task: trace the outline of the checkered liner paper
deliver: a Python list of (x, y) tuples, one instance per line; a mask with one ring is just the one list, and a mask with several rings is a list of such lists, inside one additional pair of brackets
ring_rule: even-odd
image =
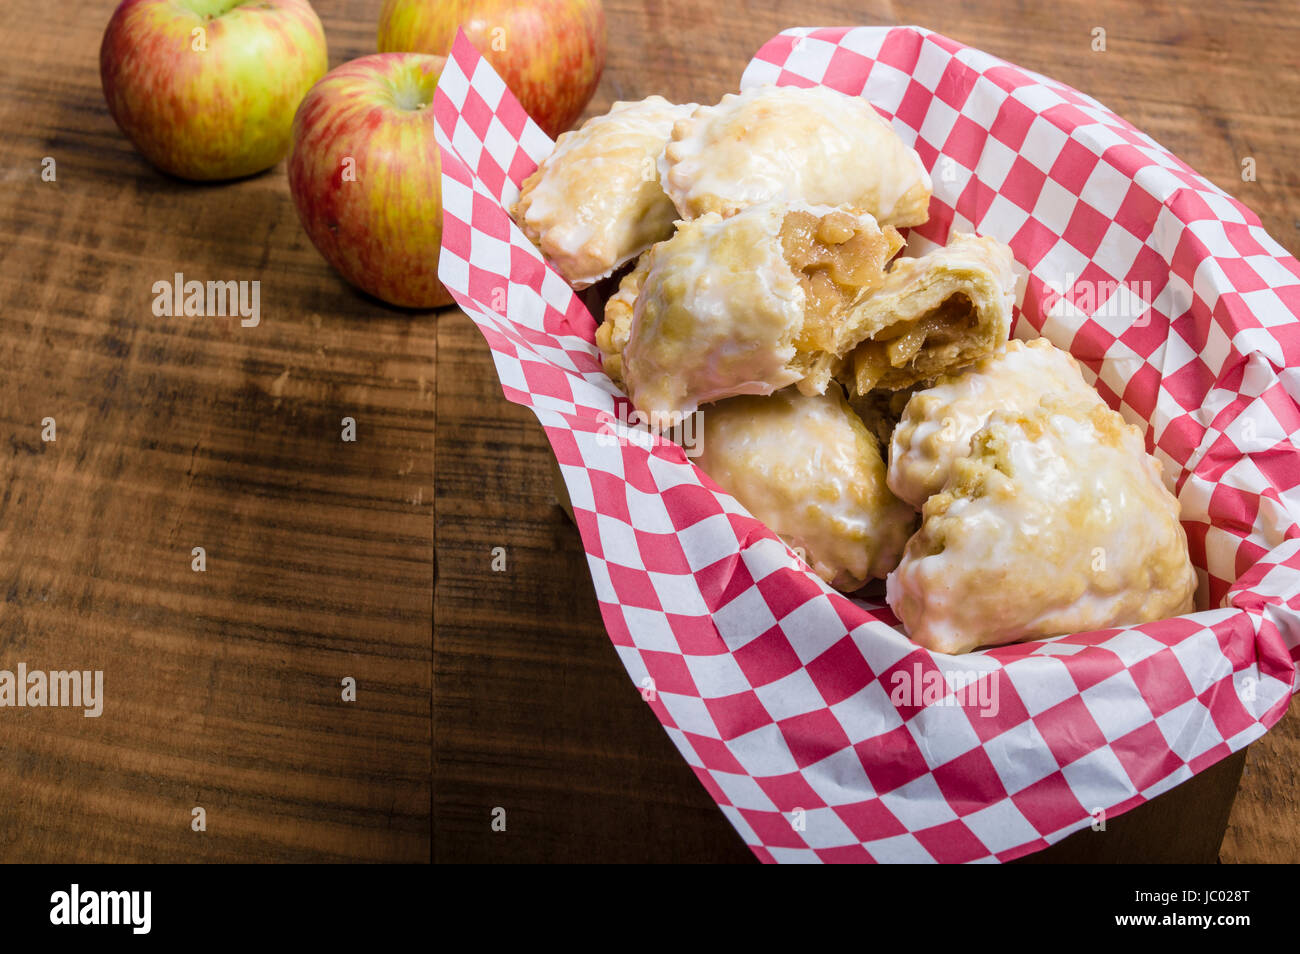
[[(507, 398), (532, 408), (547, 433), (567, 485), (608, 633), (633, 680), (698, 778), (759, 859), (770, 862), (1000, 862), (1030, 853), (1162, 793), (1261, 736), (1286, 710), (1300, 658), (1300, 265), (1266, 234), (1255, 215), (1114, 113), (1073, 89), (921, 28), (787, 30), (760, 49), (740, 84), (824, 85), (868, 99), (918, 151), (935, 180), (930, 220), (908, 236), (912, 251), (944, 243), (953, 229), (992, 235), (1009, 244), (1027, 276), (1015, 315), (1016, 337), (1044, 335), (1079, 359), (1105, 400), (1142, 429), (1178, 498), (1200, 584), (1197, 613), (1156, 623), (1078, 634), (952, 657), (920, 649), (902, 635), (888, 607), (837, 594), (803, 566), (786, 546), (669, 443), (627, 425), (627, 398), (603, 373), (593, 343), (595, 321), (507, 215), (521, 182), (553, 147), (462, 34), (455, 44), (434, 103), (443, 163), (444, 236), (439, 276), (488, 341)], [(945, 676), (941, 697), (891, 699), (897, 672), (930, 684)], [(969, 705), (976, 698), (997, 699), (997, 709)]]

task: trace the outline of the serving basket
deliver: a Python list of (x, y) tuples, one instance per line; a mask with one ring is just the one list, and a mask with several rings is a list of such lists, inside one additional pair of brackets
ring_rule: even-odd
[(680, 446), (632, 425), (627, 398), (602, 371), (594, 343), (595, 320), (507, 214), (521, 183), (553, 147), (463, 34), (458, 36), (433, 104), (442, 154), (444, 225), (439, 277), (487, 340), (507, 399), (532, 408), (549, 439), (571, 500), (606, 629), (634, 684), (721, 810), (760, 859), (769, 862), (966, 862), (1011, 860), (1151, 799), (1256, 739), (1281, 718), (1294, 691), (1300, 650), (1300, 264), (1267, 235), (1255, 214), (1086, 94), (922, 28), (863, 28), (785, 30), (757, 51), (739, 84), (824, 85), (868, 99), (920, 155), (935, 182), (929, 222), (909, 231), (910, 251), (944, 243), (953, 230), (996, 236), (1011, 247), (1023, 272), (1012, 335), (1045, 338), (1076, 356), (1106, 402), (1139, 427), (1178, 499), (1199, 583), (1195, 614), (948, 657), (911, 644), (886, 604), (836, 593), (802, 564), (786, 545), (692, 464)]

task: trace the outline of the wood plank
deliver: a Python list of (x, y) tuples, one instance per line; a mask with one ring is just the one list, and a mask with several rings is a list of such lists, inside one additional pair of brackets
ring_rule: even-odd
[[(7, 185), (0, 203), (0, 368), (0, 588), (0, 658), (6, 667), (103, 669), (106, 703), (98, 720), (65, 710), (5, 710), (1, 717), (0, 858), (40, 861), (427, 860), (430, 854), (430, 750), (434, 324), (355, 295), (335, 277), (302, 235), (281, 169), (234, 185), (192, 186), (158, 176), (130, 149), (103, 108), (97, 73), (97, 38), (114, 5), (22, 2), (10, 6), (0, 48), (8, 96), (0, 104)], [(152, 285), (178, 271), (197, 279), (261, 280), (261, 324), (247, 329), (231, 318), (155, 318)], [(37, 174), (43, 155), (57, 158), (57, 182), (44, 183)], [(343, 703), (339, 681), (349, 675), (359, 684), (356, 703)], [(340, 441), (343, 416), (358, 420), (358, 442)], [(191, 832), (192, 807), (207, 809), (207, 832)], [(193, 546), (206, 547), (206, 573), (190, 569)], [(42, 442), (40, 421), (56, 419), (57, 442)]]

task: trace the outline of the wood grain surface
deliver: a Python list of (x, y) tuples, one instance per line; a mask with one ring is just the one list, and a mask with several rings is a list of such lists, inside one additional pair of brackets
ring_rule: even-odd
[[(196, 187), (154, 173), (109, 119), (98, 85), (97, 46), (113, 0), (7, 0), (0, 38), (0, 668), (103, 669), (106, 701), (100, 719), (58, 709), (0, 709), (0, 861), (753, 861), (629, 681), (601, 625), (580, 542), (552, 495), (546, 440), (530, 412), (504, 401), (484, 341), (464, 315), (393, 310), (346, 287), (301, 233), (280, 168), (242, 182)], [(1251, 206), (1282, 245), (1299, 249), (1300, 22), (1292, 2), (980, 4), (751, 0), (743, 5), (607, 0), (610, 60), (589, 114), (649, 93), (708, 102), (735, 88), (747, 59), (770, 35), (792, 25), (919, 23), (1067, 82), (1097, 97)], [(1300, 861), (1300, 718), (1294, 713), (1241, 756), (1095, 833), (1081, 832), (1053, 852), (1076, 861), (1213, 855), (1241, 763), (1246, 765), (1220, 854), (1224, 861)], [(151, 286), (179, 271), (199, 280), (260, 280), (262, 321), (255, 329), (221, 318), (155, 318)], [(331, 65), (373, 51), (380, 0), (315, 0), (329, 39)], [(1256, 159), (1257, 182), (1240, 181), (1242, 158)], [(341, 441), (342, 418), (357, 420), (357, 441)], [(341, 679), (356, 678), (356, 702), (342, 701)], [(206, 572), (191, 570), (194, 546), (206, 548)], [(1091, 51), (1093, 28), (1106, 29), (1107, 51)], [(41, 181), (43, 158), (57, 161), (57, 181)], [(57, 441), (41, 440), (44, 417), (56, 418)], [(191, 830), (194, 808), (206, 809), (207, 831)], [(505, 809), (506, 832), (491, 830), (492, 809)]]

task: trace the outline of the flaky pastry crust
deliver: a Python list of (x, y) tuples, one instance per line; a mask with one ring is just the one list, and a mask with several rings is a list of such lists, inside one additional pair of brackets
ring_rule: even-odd
[(991, 353), (1009, 338), (1016, 284), (1011, 249), (992, 238), (954, 232), (948, 245), (916, 258), (897, 258), (883, 284), (865, 299), (854, 317), (861, 340), (846, 360), (846, 382), (852, 395), (864, 395), (876, 388), (903, 389), (960, 368)]
[(725, 96), (717, 105), (699, 107), (691, 116), (678, 122), (659, 162), (662, 183), (684, 219), (712, 212), (727, 216), (749, 206), (774, 199), (856, 208), (872, 213), (881, 225), (910, 226), (926, 222), (932, 185), (921, 159), (865, 99), (819, 86), (808, 88), (764, 86)]
[(554, 150), (524, 182), (512, 215), (527, 237), (537, 245), (566, 280), (579, 289), (602, 279), (655, 243), (672, 235), (676, 211), (659, 184), (656, 160), (666, 144), (675, 122), (693, 113), (696, 104), (674, 105), (659, 95), (637, 102), (616, 102), (607, 114), (588, 120), (581, 128), (561, 134)]
[(605, 331), (597, 339), (606, 356), (606, 367), (620, 375), (636, 407), (654, 421), (673, 421), (693, 412), (699, 405), (742, 394), (767, 394), (797, 382), (806, 393), (825, 391), (837, 355), (847, 347), (851, 316), (860, 299), (884, 280), (886, 264), (903, 244), (894, 228), (880, 228), (871, 215), (840, 209), (776, 202), (750, 208), (726, 220), (714, 213), (680, 224), (675, 236), (649, 250), (607, 305)]
[(822, 395), (805, 395), (791, 388), (766, 397), (736, 397), (701, 410), (702, 452), (696, 462), (721, 486), (792, 547), (802, 551), (806, 563), (831, 585), (848, 592), (859, 588), (871, 577), (883, 578), (897, 563), (915, 523), (915, 514), (887, 489), (883, 461), (875, 438), (849, 407), (837, 385)]
[(939, 492), (946, 483), (956, 460), (969, 454), (971, 438), (997, 411), (1027, 413), (1037, 408), (1042, 396), (1051, 394), (1087, 409), (1104, 405), (1099, 394), (1084, 379), (1078, 362), (1066, 352), (1056, 348), (1044, 337), (1027, 341), (1011, 340), (993, 354), (954, 374), (941, 376), (933, 386), (917, 392), (909, 399), (890, 441), (889, 483), (895, 494), (920, 510), (927, 498)]
[(1146, 453), (1141, 433), (1104, 405), (1089, 408), (1049, 395), (1029, 412), (996, 412), (971, 440), (970, 454), (956, 460), (945, 488), (924, 503), (922, 527), (909, 542), (904, 557), (887, 582), (887, 599), (914, 642), (938, 652), (956, 653), (1018, 641), (1157, 620), (1192, 611), (1196, 581), (1176, 500), (1162, 482), (1160, 463)]

